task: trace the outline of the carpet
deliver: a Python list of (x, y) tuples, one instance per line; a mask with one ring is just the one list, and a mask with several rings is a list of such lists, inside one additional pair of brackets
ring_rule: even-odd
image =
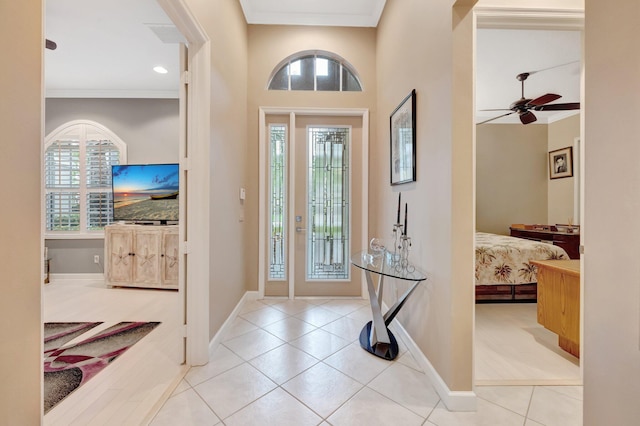
[(45, 414), (61, 401), (97, 374), (161, 323), (157, 322), (122, 322), (90, 336), (79, 342), (65, 347), (64, 345), (102, 323), (98, 322), (87, 322), (83, 323), (46, 323), (44, 329), (45, 342), (44, 357), (44, 410)]

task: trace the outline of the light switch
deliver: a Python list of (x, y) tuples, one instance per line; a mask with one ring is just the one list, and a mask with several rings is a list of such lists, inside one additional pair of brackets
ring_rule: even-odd
[(239, 196), (240, 200), (245, 200), (246, 196), (245, 188), (240, 188)]

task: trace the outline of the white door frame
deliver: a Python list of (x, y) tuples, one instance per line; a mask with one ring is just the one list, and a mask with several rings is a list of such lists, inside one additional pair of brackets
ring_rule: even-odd
[[(368, 191), (369, 183), (368, 179), (369, 173), (368, 163), (369, 151), (369, 109), (299, 108), (266, 107), (259, 107), (259, 182), (266, 182), (268, 178), (267, 155), (267, 132), (266, 115), (289, 115), (289, 136), (290, 158), (292, 158), (295, 144), (295, 124), (296, 116), (353, 116), (362, 118), (362, 191), (360, 200), (362, 207), (362, 217), (354, 219), (361, 221), (361, 247), (368, 247)], [(266, 195), (265, 187), (261, 184), (259, 190), (259, 269), (258, 273), (259, 295), (260, 300), (264, 298), (266, 278), (265, 270), (266, 266), (265, 234), (267, 227)], [(288, 295), (290, 300), (294, 298), (293, 265), (289, 262), (287, 273), (287, 278), (289, 285)], [(295, 221), (288, 220), (288, 246), (293, 248), (295, 235)], [(367, 294), (365, 278), (361, 278), (361, 295)], [(295, 182), (290, 181), (287, 187), (290, 194), (295, 190)], [(294, 217), (293, 206), (289, 202), (288, 217)]]
[(186, 125), (181, 134), (187, 141), (181, 141), (180, 160), (182, 175), (188, 176), (185, 186), (187, 196), (185, 219), (180, 221), (180, 290), (185, 298), (184, 314), (186, 327), (185, 335), (187, 339), (186, 352), (186, 364), (191, 365), (205, 365), (209, 358), (209, 300), (210, 216), (209, 212), (210, 182), (210, 151), (209, 147), (210, 131), (210, 40), (205, 31), (191, 12), (184, 0), (156, 0), (187, 41), (188, 45), (188, 74), (183, 76), (187, 87), (186, 117), (181, 119), (181, 125)]
[[(473, 68), (472, 85), (473, 89), (471, 94), (463, 94), (469, 99), (473, 99), (473, 111), (475, 111), (475, 70), (476, 58), (475, 37), (477, 28), (560, 30), (571, 30), (584, 32), (584, 10), (574, 10), (535, 8), (486, 7), (476, 6), (473, 10), (473, 19), (468, 23), (473, 27), (466, 35), (468, 39), (461, 39), (458, 46), (473, 46), (472, 58)], [(454, 116), (453, 127), (459, 126), (464, 127), (470, 122), (475, 126), (474, 113), (467, 115), (455, 113)], [(580, 297), (580, 304), (584, 307), (584, 262), (581, 262)], [(580, 309), (580, 352), (583, 353), (584, 309)], [(576, 184), (581, 185), (580, 195), (584, 195), (584, 169), (581, 168), (581, 176), (576, 178)], [(584, 73), (582, 73), (580, 104), (584, 105)], [(584, 201), (578, 201), (580, 221), (584, 216)], [(584, 114), (582, 114), (580, 128), (581, 135), (584, 135)], [(472, 140), (474, 156), (473, 162), (475, 167), (475, 131)], [(580, 361), (580, 377), (583, 378), (584, 361)], [(584, 69), (584, 49), (583, 47), (581, 68)], [(475, 334), (475, 315), (473, 315), (473, 326), (472, 333)], [(475, 213), (475, 175), (473, 192)], [(584, 161), (583, 157), (584, 153), (581, 149), (581, 167)], [(464, 145), (469, 143), (462, 140), (457, 140)], [(475, 386), (475, 370), (473, 376), (473, 382)], [(474, 285), (472, 280), (469, 285)], [(473, 361), (475, 363), (475, 353)]]

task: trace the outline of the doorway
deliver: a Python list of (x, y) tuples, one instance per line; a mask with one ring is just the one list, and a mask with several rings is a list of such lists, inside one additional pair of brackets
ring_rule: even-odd
[(364, 110), (293, 111), (283, 114), (281, 110), (261, 109), (260, 165), (261, 169), (260, 208), (260, 275), (259, 286), (260, 296), (293, 298), (306, 297), (361, 297), (363, 293), (362, 277), (351, 272), (350, 254), (366, 247), (367, 225), (366, 213), (368, 164), (368, 112)]
[[(535, 304), (501, 304), (475, 305), (474, 384), (558, 384), (577, 385), (582, 383), (582, 366), (579, 360), (558, 348), (557, 337), (538, 324)], [(478, 20), (477, 29), (489, 28), (493, 31), (508, 30), (558, 30), (580, 32), (583, 27), (580, 13), (570, 18), (556, 16), (552, 11), (542, 16), (538, 14), (525, 25), (514, 18), (499, 16), (496, 11), (485, 11), (480, 8), (475, 11)], [(509, 223), (513, 222), (539, 223), (551, 220), (553, 209), (545, 209), (543, 219), (532, 219), (536, 222), (520, 218), (512, 218), (503, 231), (482, 229), (492, 220), (501, 225), (505, 224), (493, 215), (483, 222), (478, 218), (482, 212), (478, 211), (482, 202), (485, 207), (490, 200), (482, 199), (483, 186), (479, 174), (476, 178), (476, 230), (509, 235)], [(563, 213), (562, 218), (556, 218), (552, 223), (569, 221), (575, 224), (583, 217), (579, 200), (583, 179), (577, 175), (573, 177), (576, 183), (575, 194), (568, 202), (572, 213)], [(574, 168), (579, 171), (581, 162), (580, 153), (573, 137), (579, 136), (582, 129), (581, 118), (573, 121), (577, 130), (562, 143), (569, 146), (574, 145)], [(474, 162), (479, 173), (483, 154), (481, 134), (495, 133), (478, 130), (474, 138), (476, 154)], [(541, 164), (544, 168), (540, 184), (547, 185), (546, 166), (546, 153), (552, 149), (553, 142), (550, 137), (549, 142), (545, 140), (540, 152)], [(544, 189), (545, 204), (554, 198), (550, 188), (548, 197), (546, 185)], [(496, 195), (494, 204), (508, 204), (506, 200)], [(529, 85), (525, 90), (536, 92), (544, 89)], [(526, 216), (531, 210), (521, 208), (519, 214)], [(516, 118), (516, 124), (510, 124), (520, 129), (524, 127)], [(519, 334), (504, 338), (512, 330)], [(475, 61), (479, 61), (478, 51), (474, 51)], [(510, 351), (521, 355), (503, 355)], [(526, 344), (535, 346), (536, 353)], [(519, 71), (534, 71), (535, 67)], [(513, 149), (514, 143), (510, 143), (508, 149)], [(564, 60), (551, 65), (563, 64)], [(511, 164), (508, 160), (501, 164)], [(552, 87), (543, 90), (553, 91)], [(574, 186), (569, 181), (567, 186)]]
[[(158, 0), (165, 12), (185, 37), (189, 46), (189, 51), (184, 50), (181, 62), (189, 65), (190, 77), (188, 87), (185, 78), (181, 80), (180, 119), (179, 137), (180, 141), (181, 184), (180, 229), (180, 286), (178, 303), (173, 304), (176, 321), (175, 333), (170, 336), (173, 348), (174, 338), (183, 341), (188, 337), (186, 350), (172, 350), (168, 355), (165, 342), (155, 341), (159, 349), (148, 351), (149, 358), (137, 357), (139, 367), (129, 374), (120, 374), (122, 384), (128, 378), (136, 380), (135, 386), (124, 386), (122, 397), (126, 400), (135, 400), (137, 393), (144, 393), (148, 385), (154, 389), (145, 395), (144, 403), (136, 406), (134, 410), (124, 411), (119, 414), (133, 423), (145, 423), (157, 402), (163, 398), (163, 390), (169, 387), (184, 371), (187, 365), (202, 365), (208, 361), (208, 279), (209, 235), (208, 192), (190, 197), (185, 197), (206, 185), (195, 186), (196, 182), (206, 182), (209, 169), (209, 84), (210, 50), (208, 38), (184, 3), (167, 0)], [(163, 373), (165, 377), (169, 374), (168, 381), (157, 385), (140, 378), (143, 373), (154, 376), (158, 365), (155, 361), (166, 358), (171, 360), (171, 371)], [(95, 415), (101, 416), (118, 411), (118, 396), (112, 404), (101, 403), (99, 408), (93, 407)], [(146, 304), (151, 315), (157, 315), (161, 306), (152, 302)], [(186, 251), (186, 240), (194, 249), (194, 253), (188, 255)], [(167, 299), (169, 292), (159, 292), (158, 297)], [(64, 414), (67, 420), (74, 414), (68, 411)], [(189, 276), (189, 292), (185, 291)], [(81, 410), (83, 405), (78, 405), (76, 409)], [(186, 321), (190, 326), (187, 330)]]

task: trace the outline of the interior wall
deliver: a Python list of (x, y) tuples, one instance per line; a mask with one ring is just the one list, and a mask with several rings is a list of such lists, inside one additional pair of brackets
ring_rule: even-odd
[(525, 223), (530, 224), (547, 222), (548, 178), (547, 155), (547, 125), (497, 124), (485, 124), (476, 126), (476, 227), (478, 231), (509, 235), (509, 226), (514, 223)]
[[(574, 176), (565, 178), (553, 179), (548, 179), (548, 216), (547, 223), (551, 224), (555, 224), (559, 223), (564, 224), (568, 223), (569, 218), (574, 219), (574, 196), (575, 170), (579, 165), (574, 151), (573, 164)], [(573, 147), (575, 138), (580, 138), (580, 115), (578, 114), (548, 125), (548, 150), (551, 151), (568, 147)], [(549, 162), (547, 159), (547, 177), (549, 168)]]
[[(239, 200), (239, 189), (248, 185), (247, 166), (248, 145), (247, 140), (247, 84), (248, 56), (247, 25), (239, 2), (224, 0), (186, 0), (189, 8), (210, 39), (211, 53), (211, 107), (210, 186), (211, 190), (210, 205), (210, 246), (209, 335), (210, 339), (215, 335), (247, 290), (246, 283), (246, 271), (253, 267), (253, 259), (249, 257), (246, 248), (255, 246), (255, 235), (248, 238), (245, 217), (245, 205)], [(247, 197), (256, 196), (248, 192)]]
[(640, 413), (640, 405), (637, 398), (640, 393), (640, 270), (637, 257), (640, 250), (640, 148), (637, 136), (640, 132), (640, 54), (638, 50), (636, 30), (640, 17), (640, 3), (636, 0), (614, 0), (607, 2), (596, 0), (585, 0), (585, 86), (584, 103), (585, 206), (582, 237), (585, 248), (584, 259), (584, 348), (582, 359), (584, 363), (584, 426), (593, 426), (606, 424), (625, 425), (637, 424)]
[[(83, 119), (94, 121), (108, 128), (127, 144), (127, 160), (129, 164), (174, 163), (179, 161), (178, 145), (179, 119), (179, 99), (90, 99), (48, 98), (45, 102), (45, 137), (61, 125), (74, 120)], [(51, 274), (104, 273), (104, 238), (94, 239), (46, 239), (45, 244), (48, 249)], [(93, 262), (94, 255), (99, 255), (101, 260), (98, 265)]]
[[(410, 260), (428, 273), (429, 279), (416, 289), (399, 315), (399, 320), (451, 390), (467, 391), (472, 389), (472, 325), (473, 251), (472, 226), (466, 226), (473, 223), (472, 162), (472, 145), (454, 147), (452, 140), (452, 74), (452, 7), (454, 2), (425, 2), (421, 0), (388, 1), (378, 27), (377, 62), (378, 96), (377, 109), (381, 118), (377, 125), (379, 138), (370, 151), (371, 174), (370, 181), (370, 210), (376, 212), (377, 218), (372, 224), (372, 234), (377, 237), (390, 238), (396, 211), (398, 192), (402, 192), (402, 203), (408, 203), (410, 236), (413, 240)], [(417, 181), (399, 186), (389, 186), (389, 159), (388, 116), (413, 88), (417, 93)], [(453, 204), (463, 200), (464, 207), (459, 212), (465, 222), (461, 229), (470, 234), (466, 249), (455, 255), (454, 244), (458, 230), (454, 229)], [(468, 281), (454, 281), (453, 264), (462, 255), (459, 265), (468, 265)], [(462, 175), (454, 177), (454, 163), (465, 157)], [(460, 184), (461, 189), (455, 196), (452, 188)], [(394, 300), (384, 299), (390, 307)]]
[(177, 162), (179, 158), (179, 99), (84, 99), (62, 98), (47, 98), (45, 104), (45, 136), (61, 125), (70, 121), (82, 119), (94, 121), (106, 127), (123, 140), (127, 145), (127, 159), (129, 164), (140, 163), (144, 164)]
[(2, 198), (5, 205), (0, 223), (0, 270), (2, 274), (2, 296), (0, 300), (0, 336), (2, 343), (0, 351), (0, 425), (41, 425), (42, 413), (42, 316), (41, 293), (42, 284), (41, 197), (41, 165), (43, 69), (43, 9), (41, 0), (27, 0), (18, 2), (0, 2), (0, 38), (9, 40), (2, 52), (4, 66), (0, 67), (0, 128), (3, 134), (3, 141), (0, 145), (0, 175), (5, 183), (2, 189)]
[[(366, 108), (370, 110), (370, 145), (376, 140), (375, 124), (376, 94), (376, 73), (375, 68), (376, 30), (371, 28), (249, 25), (248, 35), (249, 39), (248, 118), (249, 122), (248, 179), (246, 209), (247, 231), (251, 241), (247, 242), (248, 259), (252, 259), (251, 266), (248, 270), (247, 280), (250, 290), (258, 290), (258, 247), (254, 242), (257, 238), (259, 209), (258, 196), (261, 185), (268, 184), (259, 180), (259, 133), (259, 107), (285, 107), (298, 108), (302, 107), (325, 108)], [(335, 53), (345, 59), (359, 75), (363, 88), (361, 92), (268, 91), (267, 86), (270, 75), (276, 66), (284, 59), (295, 53), (308, 50), (323, 50)], [(375, 220), (376, 211), (370, 211), (370, 221)]]

